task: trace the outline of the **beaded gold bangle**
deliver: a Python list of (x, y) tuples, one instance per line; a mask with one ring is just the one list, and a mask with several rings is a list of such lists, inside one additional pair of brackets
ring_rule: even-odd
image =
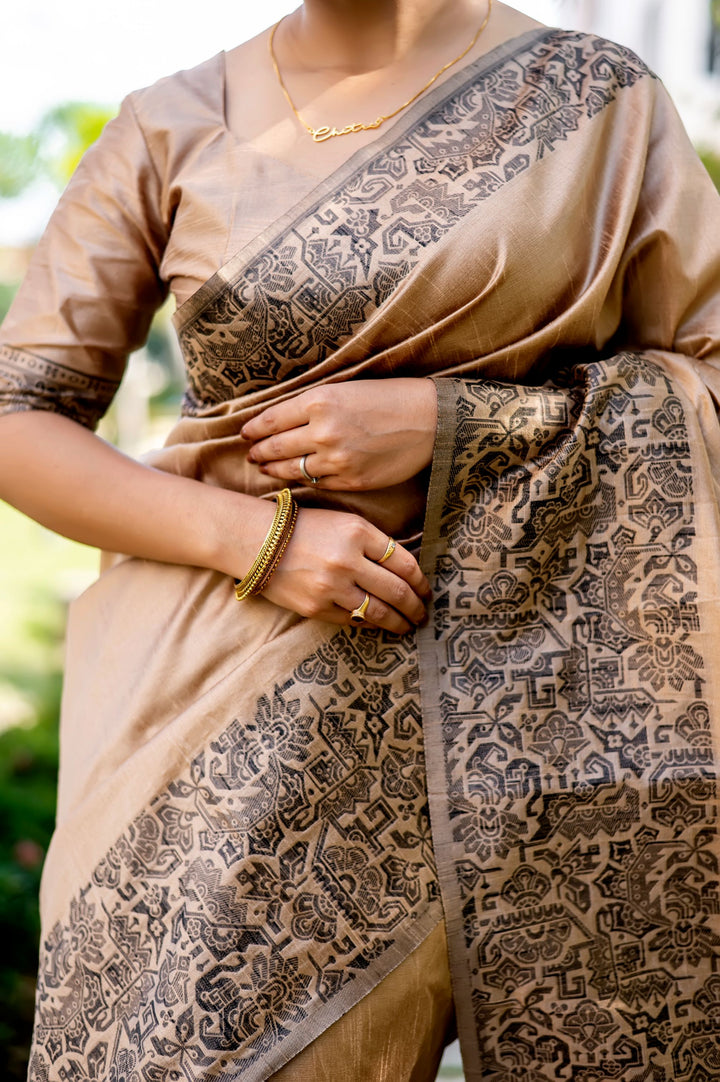
[(289, 541), (295, 525), (297, 514), (297, 506), (289, 489), (285, 488), (276, 494), (277, 505), (273, 521), (256, 558), (246, 575), (240, 580), (235, 579), (235, 594), (238, 601), (243, 600), (260, 592), (265, 586), (276, 569)]

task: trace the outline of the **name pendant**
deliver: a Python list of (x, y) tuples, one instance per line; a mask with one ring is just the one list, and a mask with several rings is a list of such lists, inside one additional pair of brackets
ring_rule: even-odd
[(366, 124), (362, 123), (354, 123), (340, 129), (335, 127), (323, 126), (315, 129), (307, 127), (309, 132), (316, 143), (320, 143), (328, 140), (332, 138), (363, 131), (378, 129), (387, 117), (379, 116), (375, 121)]

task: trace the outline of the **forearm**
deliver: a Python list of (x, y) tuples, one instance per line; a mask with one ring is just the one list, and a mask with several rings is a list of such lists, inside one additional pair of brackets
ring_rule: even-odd
[[(60, 415), (37, 411), (0, 416), (0, 496), (44, 525), (73, 539), (108, 550), (160, 561), (210, 568), (242, 579), (254, 561), (275, 515), (275, 503), (149, 468), (130, 459), (82, 427)], [(388, 544), (387, 535), (360, 517), (342, 511), (303, 509), (278, 569), (264, 594), (270, 601), (299, 614), (346, 626), (352, 611), (363, 602), (363, 591), (373, 595), (365, 620), (394, 633), (405, 633), (424, 618), (428, 585), (414, 557), (398, 544), (387, 562), (378, 563)]]
[(274, 504), (153, 469), (132, 460), (83, 427), (60, 415), (40, 411), (11, 414), (0, 418), (0, 497), (50, 529), (80, 542), (108, 550), (166, 562), (208, 567), (241, 577), (253, 561), (273, 517)]

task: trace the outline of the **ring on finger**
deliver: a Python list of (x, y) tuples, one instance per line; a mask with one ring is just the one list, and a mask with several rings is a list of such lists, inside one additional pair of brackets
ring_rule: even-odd
[(310, 483), (314, 485), (317, 485), (319, 481), (319, 477), (312, 476), (307, 469), (306, 462), (309, 454), (306, 454), (301, 457), (299, 464), (300, 470), (304, 478)]
[(370, 595), (366, 592), (362, 603), (350, 612), (350, 622), (355, 625), (361, 625), (365, 620), (366, 614), (370, 599)]
[(388, 540), (386, 548), (382, 556), (377, 562), (378, 564), (382, 564), (388, 560), (393, 554), (396, 548), (396, 541), (392, 537), (388, 537)]

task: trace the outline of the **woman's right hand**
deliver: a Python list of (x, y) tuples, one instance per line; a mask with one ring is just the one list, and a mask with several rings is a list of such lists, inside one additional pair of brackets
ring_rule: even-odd
[[(176, 564), (204, 567), (240, 578), (251, 565), (274, 517), (273, 502), (160, 470), (133, 461), (73, 421), (61, 415), (39, 411), (28, 411), (0, 417), (0, 496), (51, 529), (79, 541), (109, 551)], [(307, 616), (347, 625), (352, 611), (370, 594), (366, 622), (403, 634), (424, 619), (429, 587), (413, 556), (399, 545), (386, 563), (378, 564), (387, 546), (388, 536), (356, 514), (301, 507), (293, 536), (263, 596), (277, 604)], [(53, 447), (53, 454), (38, 454), (38, 447)]]
[(378, 562), (386, 551), (388, 536), (361, 517), (353, 514), (322, 509), (300, 508), (291, 540), (276, 570), (262, 595), (272, 602), (302, 615), (341, 625), (349, 625), (351, 611), (362, 604), (366, 592), (371, 596), (365, 616), (366, 623), (402, 635), (424, 621), (431, 588), (414, 557), (398, 543), (392, 555), (380, 566)]

